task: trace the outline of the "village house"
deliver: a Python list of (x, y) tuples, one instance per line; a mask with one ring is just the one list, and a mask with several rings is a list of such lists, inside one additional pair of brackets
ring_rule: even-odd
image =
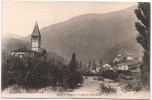
[(96, 67), (96, 72), (100, 72), (99, 71), (101, 67), (99, 66)]
[(136, 59), (140, 60), (138, 61), (142, 61), (142, 58), (140, 57)]
[(124, 70), (124, 71), (128, 70), (132, 70), (138, 68), (142, 62), (139, 62), (139, 60), (126, 60), (128, 61), (119, 63), (115, 66), (117, 70)]
[(115, 59), (114, 57), (113, 63), (116, 63), (114, 64), (121, 62), (122, 61), (124, 57), (120, 54), (119, 53)]
[(16, 57), (23, 58), (24, 56), (33, 57), (36, 53), (37, 52), (30, 50), (32, 49), (29, 49), (25, 46), (21, 48), (16, 50), (11, 51), (11, 55)]
[(39, 28), (37, 22), (36, 22), (32, 33), (31, 36), (31, 48), (29, 49), (25, 46), (16, 50), (11, 51), (11, 55), (17, 57), (22, 58), (26, 56), (31, 57), (33, 57), (35, 55), (40, 56), (47, 57), (47, 53), (45, 49), (41, 48), (41, 36)]
[(120, 65), (117, 69), (117, 70), (126, 71), (129, 69), (128, 65)]
[(109, 70), (111, 67), (111, 65), (107, 64), (105, 64), (101, 67), (107, 70)]
[(115, 58), (114, 57), (113, 63), (118, 63), (120, 60), (121, 59)]
[(134, 60), (134, 58), (130, 56), (129, 57), (128, 55), (127, 60)]

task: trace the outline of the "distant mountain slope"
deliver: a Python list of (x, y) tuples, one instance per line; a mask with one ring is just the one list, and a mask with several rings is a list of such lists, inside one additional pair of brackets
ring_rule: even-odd
[(137, 44), (135, 39), (133, 38), (135, 37), (128, 39), (123, 41), (119, 44), (108, 50), (104, 55), (105, 56), (103, 56), (105, 61), (113, 61), (114, 58), (118, 57), (118, 54), (121, 54), (123, 56), (127, 56), (125, 57), (129, 56), (138, 57), (142, 57), (143, 55), (142, 50), (143, 52), (143, 50), (140, 45), (141, 44)]
[(6, 33), (2, 34), (2, 37), (7, 38), (7, 37), (10, 38), (19, 39), (23, 39), (23, 38), (13, 33)]
[[(11, 37), (3, 37), (2, 40), (2, 53), (8, 53), (8, 54), (13, 50), (15, 50), (21, 48), (25, 46), (28, 48), (31, 48), (30, 44), (29, 43), (29, 42), (24, 41), (20, 39), (16, 39)], [(64, 62), (64, 58), (60, 56), (56, 55), (56, 54), (49, 51), (47, 51), (48, 57), (48, 59), (54, 60), (55, 58), (55, 61), (60, 60), (58, 61)]]
[[(73, 52), (76, 52), (77, 58), (85, 63), (88, 63), (88, 60), (93, 58), (97, 61), (101, 58), (107, 58), (107, 54), (112, 56), (117, 54), (111, 54), (111, 53), (114, 49), (112, 48), (118, 48), (117, 50), (119, 51), (119, 46), (118, 45), (125, 40), (128, 43), (124, 43), (126, 44), (126, 52), (124, 53), (130, 52), (133, 54), (142, 55), (141, 48), (136, 41), (136, 38), (137, 32), (135, 28), (134, 24), (136, 20), (136, 17), (134, 13), (134, 9), (137, 7), (132, 7), (130, 8), (119, 11), (103, 14), (88, 14), (74, 17), (64, 22), (52, 25), (51, 25), (40, 30), (41, 31), (42, 39), (42, 46), (48, 50), (49, 50), (56, 53), (57, 54), (62, 56), (68, 60), (70, 60)], [(30, 36), (26, 38), (26, 40), (30, 41)], [(132, 39), (135, 41), (130, 41), (130, 39)], [(130, 44), (133, 46), (128, 46)], [(107, 60), (104, 61), (107, 62)]]
[(3, 52), (9, 52), (13, 50), (21, 48), (25, 46), (27, 46), (29, 49), (30, 47), (29, 43), (20, 39), (16, 39), (11, 37), (3, 37), (2, 40), (2, 48)]

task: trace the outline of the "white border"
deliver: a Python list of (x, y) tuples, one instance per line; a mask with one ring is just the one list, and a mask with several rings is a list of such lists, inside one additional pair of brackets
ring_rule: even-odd
[[(95, 1), (106, 2), (150, 2), (151, 4), (152, 1), (150, 0), (13, 0), (16, 1), (87, 1), (91, 2)], [(0, 10), (0, 24), (1, 22), (0, 26), (1, 24), (0, 28), (0, 32), (2, 32), (1, 28), (2, 26), (2, 21), (1, 23), (2, 19), (1, 15), (2, 11), (2, 1), (0, 0), (0, 7), (1, 5)], [(1, 67), (1, 49), (0, 51), (0, 67)], [(0, 49), (1, 47), (1, 33), (0, 35)], [(3, 0), (3, 1), (10, 1), (12, 0)], [(152, 60), (151, 58), (150, 61), (150, 65), (152, 61)], [(60, 100), (67, 100), (65, 99), (57, 99)], [(151, 40), (151, 45), (150, 45), (152, 48), (152, 42)], [(150, 70), (152, 72), (152, 69), (151, 67)], [(0, 81), (1, 79), (1, 74), (0, 75)], [(21, 100), (26, 100), (24, 99), (18, 99)], [(35, 99), (29, 99), (32, 100), (37, 100)], [(109, 100), (107, 99), (101, 99), (104, 100)], [(150, 91), (152, 90), (152, 87), (149, 88), (151, 88)], [(9, 99), (4, 99), (7, 100), (11, 100)], [(0, 72), (1, 72), (1, 68), (0, 68)], [(1, 87), (0, 85), (0, 89), (1, 91)], [(151, 75), (152, 76), (152, 73), (149, 75)], [(150, 79), (152, 80), (152, 77)], [(152, 85), (152, 84), (150, 81), (151, 85)], [(152, 34), (151, 37), (152, 39)], [(151, 99), (151, 94), (150, 97)], [(81, 100), (83, 99), (78, 99)], [(1, 82), (0, 84), (1, 86)], [(152, 21), (151, 22), (152, 24)], [(151, 26), (152, 28), (152, 25)]]

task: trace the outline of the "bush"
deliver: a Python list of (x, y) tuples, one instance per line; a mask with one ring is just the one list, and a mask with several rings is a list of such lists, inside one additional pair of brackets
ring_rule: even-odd
[(122, 84), (121, 86), (122, 90), (127, 92), (129, 91), (133, 91), (140, 92), (138, 91), (142, 90), (143, 85), (142, 84), (140, 81), (136, 81), (134, 80), (132, 81), (128, 81)]
[(132, 90), (132, 88), (133, 88), (131, 84), (130, 83), (125, 85), (124, 86), (122, 90), (127, 92)]
[(119, 74), (123, 74), (129, 76), (131, 76), (131, 71), (129, 70), (124, 71), (126, 70), (118, 70), (117, 73)]
[(72, 73), (70, 72), (71, 73), (67, 74), (66, 81), (66, 87), (69, 88), (74, 88), (78, 86), (78, 84), (84, 83), (83, 82), (83, 78), (80, 72), (76, 71)]
[(115, 78), (114, 81), (116, 82), (120, 82), (121, 80), (121, 78)]
[(102, 76), (98, 76), (98, 80), (101, 81), (105, 80), (104, 79)]
[(39, 88), (44, 87), (50, 85), (51, 85), (50, 81), (54, 82), (53, 77), (51, 81), (48, 77), (49, 73), (53, 74), (51, 73), (53, 72), (49, 71), (49, 66), (47, 66), (47, 62), (40, 62), (42, 61), (38, 62), (35, 66), (32, 67), (34, 68), (30, 68), (27, 73), (26, 77), (24, 79), (26, 87), (27, 86), (33, 88)]
[(115, 72), (111, 70), (105, 70), (107, 71), (103, 71), (102, 75), (104, 78), (108, 78), (113, 80), (117, 78), (118, 76), (119, 75)]
[(142, 90), (143, 85), (142, 85), (141, 81), (136, 81), (132, 83), (132, 84), (133, 91), (140, 92), (138, 91)]
[(110, 85), (106, 85), (102, 83), (101, 86), (101, 92), (107, 94), (116, 93), (117, 92), (116, 89), (112, 88)]
[(84, 75), (88, 74), (86, 75), (88, 76), (97, 76), (97, 74), (90, 71), (89, 71), (85, 74)]
[(15, 84), (16, 82), (14, 78), (15, 76), (15, 74), (13, 74), (9, 71), (12, 70), (13, 67), (11, 63), (13, 63), (11, 62), (16, 60), (14, 59), (10, 56), (6, 54), (3, 54), (2, 57), (2, 79), (1, 80), (2, 84), (1, 82), (2, 86), (1, 84), (2, 90), (6, 88), (11, 85)]

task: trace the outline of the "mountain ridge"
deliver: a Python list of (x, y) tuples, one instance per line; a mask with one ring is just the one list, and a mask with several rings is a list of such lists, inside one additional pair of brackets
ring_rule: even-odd
[[(98, 63), (99, 59), (103, 58), (104, 62), (110, 62), (105, 58), (109, 57), (106, 55), (116, 56), (116, 54), (110, 54), (111, 51), (115, 51), (113, 48), (118, 47), (116, 50), (117, 51), (119, 51), (119, 44), (123, 43), (129, 48), (126, 48), (126, 51), (131, 52), (134, 54), (136, 53), (137, 55), (142, 56), (142, 51), (141, 47), (136, 41), (136, 35), (138, 34), (136, 30), (135, 31), (135, 26), (134, 24), (137, 19), (134, 13), (135, 6), (124, 10), (112, 12), (101, 14), (88, 14), (77, 16), (63, 22), (51, 25), (47, 27), (45, 27), (40, 30), (42, 37), (42, 47), (46, 48), (46, 50), (53, 52), (63, 57), (68, 61), (70, 61), (72, 53), (75, 52), (78, 60), (81, 61), (86, 64), (88, 63), (88, 60), (95, 59)], [(30, 36), (29, 36), (25, 38), (26, 41), (30, 41)], [(130, 39), (134, 39), (131, 42)], [(123, 42), (124, 40), (128, 42)], [(132, 48), (134, 49), (129, 49)], [(110, 57), (113, 58), (115, 57)]]

